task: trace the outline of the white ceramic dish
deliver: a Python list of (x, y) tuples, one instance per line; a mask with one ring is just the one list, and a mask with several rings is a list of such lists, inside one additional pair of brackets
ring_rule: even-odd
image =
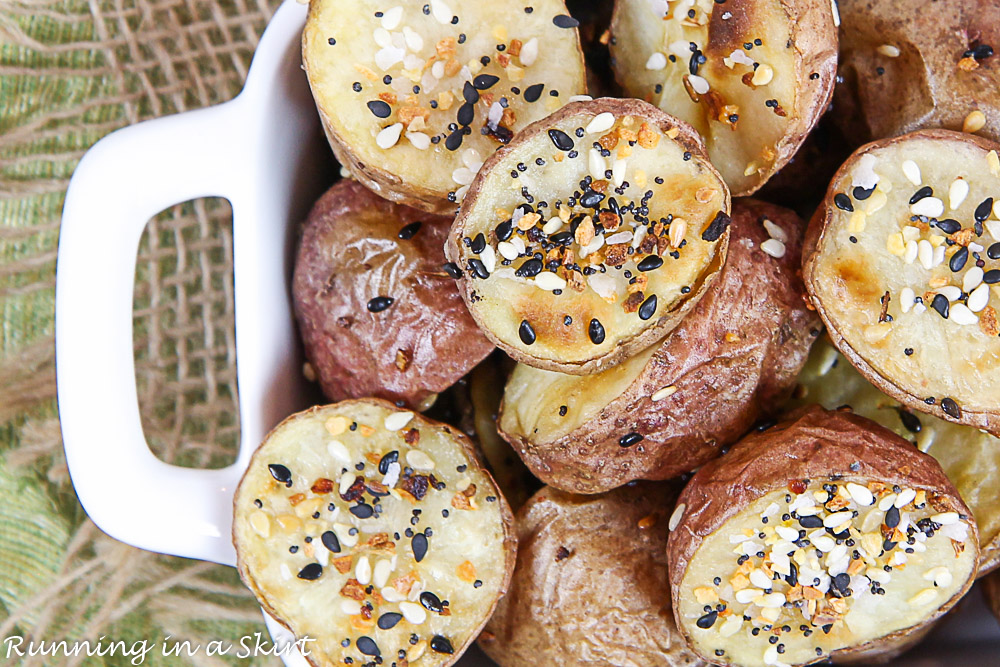
[[(303, 380), (290, 300), (291, 261), (295, 229), (331, 176), (317, 165), (329, 164), (329, 153), (300, 64), (299, 40), (307, 7), (287, 0), (278, 10), (260, 42), (243, 92), (233, 101), (211, 108), (141, 123), (115, 132), (99, 142), (83, 157), (67, 192), (59, 246), (56, 301), (58, 399), (67, 462), (80, 502), (96, 524), (113, 538), (150, 551), (235, 565), (235, 555), (231, 541), (232, 494), (253, 451), (269, 429), (287, 415), (306, 406), (310, 391)], [(237, 462), (221, 470), (192, 470), (163, 463), (150, 452), (141, 427), (135, 382), (132, 337), (132, 307), (136, 250), (146, 221), (169, 205), (204, 196), (223, 196), (232, 203), (234, 222), (235, 302), (241, 441)], [(896, 664), (907, 667), (1000, 665), (1000, 631), (975, 592), (933, 637)], [(491, 664), (474, 649), (459, 662), (465, 667)], [(270, 630), (287, 638), (289, 634), (268, 618)], [(300, 656), (290, 656), (287, 664), (306, 664)]]

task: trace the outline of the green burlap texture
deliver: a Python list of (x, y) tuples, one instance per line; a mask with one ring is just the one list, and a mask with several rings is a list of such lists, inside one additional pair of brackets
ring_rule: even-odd
[[(240, 91), (259, 37), (280, 0), (0, 0), (0, 486), (0, 640), (15, 635), (37, 640), (113, 640), (162, 642), (166, 636), (204, 646), (213, 639), (232, 640), (264, 630), (258, 606), (231, 568), (142, 552), (107, 538), (87, 519), (73, 492), (64, 462), (56, 409), (54, 359), (54, 278), (60, 218), (67, 182), (83, 152), (106, 133), (137, 121), (223, 102)], [(232, 460), (238, 438), (233, 322), (230, 210), (224, 201), (207, 200), (175, 207), (150, 222), (139, 252), (135, 301), (135, 356), (144, 429), (157, 455), (170, 462), (194, 466), (220, 466)], [(273, 656), (246, 660), (208, 656), (203, 649), (190, 658), (163, 657), (156, 649), (149, 654), (144, 665), (278, 664)], [(131, 657), (34, 657), (5, 661), (4, 644), (0, 643), (0, 664), (128, 665)]]

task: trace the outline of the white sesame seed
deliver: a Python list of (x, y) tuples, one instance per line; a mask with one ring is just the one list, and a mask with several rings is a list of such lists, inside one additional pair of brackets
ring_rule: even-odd
[(529, 67), (534, 64), (538, 54), (539, 48), (539, 44), (537, 38), (533, 37), (522, 46), (519, 58), (521, 65), (525, 67)]
[(609, 245), (628, 243), (633, 239), (633, 232), (629, 230), (625, 230), (606, 237), (606, 243)]
[(594, 97), (588, 95), (579, 94), (581, 95), (573, 95), (568, 98), (568, 102), (587, 101), (592, 101)]
[(735, 593), (735, 597), (737, 601), (743, 604), (747, 604), (752, 602), (757, 598), (763, 594), (763, 590), (752, 588), (745, 588)]
[(786, 600), (785, 595), (781, 593), (777, 593), (766, 594), (760, 597), (755, 603), (764, 608), (779, 608), (783, 606)]
[(733, 63), (745, 65), (752, 67), (756, 62), (748, 56), (743, 49), (735, 49), (730, 53), (729, 58)]
[(904, 241), (908, 242), (913, 241), (919, 240), (921, 232), (918, 228), (911, 225), (905, 225), (901, 231), (902, 236)]
[(927, 581), (931, 581), (938, 586), (948, 586), (954, 581), (951, 573), (946, 566), (939, 566), (930, 569), (923, 574), (923, 579)]
[(617, 158), (612, 167), (612, 176), (615, 187), (620, 187), (624, 181), (626, 173), (627, 163), (627, 158)]
[(480, 259), (482, 262), (488, 273), (493, 273), (496, 267), (496, 254), (492, 246), (487, 245), (480, 254)]
[(374, 58), (376, 66), (385, 71), (403, 60), (405, 56), (405, 50), (393, 47), (386, 47), (377, 51)]
[(386, 30), (394, 30), (400, 23), (403, 13), (403, 6), (397, 6), (384, 12), (381, 21), (382, 27)]
[(980, 285), (971, 292), (967, 302), (968, 307), (972, 312), (977, 313), (983, 310), (989, 301), (990, 295), (989, 287), (985, 283)]
[(767, 576), (764, 572), (759, 569), (755, 569), (750, 572), (749, 581), (750, 579), (751, 584), (761, 589), (768, 589), (773, 587), (773, 583), (770, 577)]
[(814, 546), (821, 551), (825, 553), (831, 551), (836, 545), (835, 541), (830, 537), (823, 535), (821, 535), (811, 540)]
[(770, 237), (783, 243), (787, 242), (788, 238), (787, 233), (779, 226), (769, 219), (765, 218), (763, 221), (763, 225)]
[(767, 254), (775, 258), (780, 258), (784, 256), (786, 251), (785, 245), (779, 239), (771, 238), (760, 244), (761, 249)]
[(517, 251), (519, 255), (524, 255), (526, 252), (526, 247), (523, 239), (519, 236), (513, 236), (510, 241)]
[(400, 464), (396, 461), (388, 463), (386, 475), (382, 478), (382, 484), (388, 487), (393, 487), (396, 483), (398, 481), (401, 468)]
[(340, 605), (342, 613), (351, 616), (356, 615), (361, 613), (361, 603), (355, 600), (347, 598), (342, 600)]
[(733, 613), (722, 625), (719, 630), (720, 635), (723, 637), (730, 637), (736, 634), (742, 628), (742, 616)]
[(686, 504), (682, 503), (675, 508), (670, 517), (668, 523), (668, 530), (672, 531), (676, 529), (680, 522), (686, 509)]
[(882, 55), (887, 57), (894, 58), (898, 57), (900, 54), (900, 49), (893, 45), (888, 44), (884, 44), (877, 47), (877, 52)]
[(377, 561), (373, 570), (373, 576), (372, 583), (378, 588), (384, 587), (393, 569), (391, 561), (388, 559), (381, 559)]
[(647, 70), (661, 70), (665, 68), (667, 64), (667, 58), (662, 52), (653, 52), (648, 59), (645, 65)]
[(411, 421), (414, 416), (414, 412), (405, 411), (400, 412), (396, 412), (386, 417), (384, 421), (384, 426), (386, 430), (394, 432), (398, 431), (407, 425)]
[(384, 150), (393, 147), (398, 141), (403, 127), (402, 123), (398, 122), (386, 127), (379, 132), (376, 137), (376, 144)]
[(407, 25), (402, 30), (406, 46), (413, 52), (417, 53), (422, 50), (424, 43), (422, 36)]
[(691, 74), (686, 75), (686, 76), (693, 90), (699, 95), (707, 93), (710, 89), (710, 85), (707, 80), (700, 76)]
[(342, 496), (345, 493), (355, 481), (355, 476), (351, 474), (345, 474), (340, 478), (339, 485), (339, 491)]
[(430, 4), (433, 16), (440, 24), (450, 24), (453, 14), (450, 8), (441, 0), (430, 0)]
[(566, 288), (566, 280), (560, 277), (556, 274), (550, 271), (543, 271), (536, 275), (534, 279), (535, 285), (541, 289), (548, 291), (559, 290)]
[(359, 540), (359, 534), (356, 530), (352, 535), (351, 530), (351, 526), (340, 523), (335, 523), (333, 526), (333, 530), (342, 546), (351, 547), (355, 546)]
[(383, 27), (375, 29), (373, 33), (373, 39), (378, 46), (382, 48), (391, 48), (393, 47), (391, 34)]
[(609, 112), (603, 112), (593, 117), (584, 130), (588, 133), (602, 133), (608, 130), (614, 125), (615, 119), (614, 115)]
[(361, 556), (358, 560), (355, 567), (355, 577), (360, 584), (365, 585), (371, 584), (372, 570), (368, 556)]
[(946, 246), (942, 244), (934, 248), (933, 259), (932, 264), (935, 268), (940, 265), (944, 262), (945, 256)]
[(345, 445), (343, 445), (339, 440), (331, 440), (328, 444), (327, 449), (330, 456), (339, 461), (345, 463), (350, 463), (352, 459)]
[(431, 70), (431, 74), (437, 79), (442, 79), (445, 74), (445, 65), (443, 60), (437, 60), (432, 66)]
[(918, 258), (924, 269), (929, 270), (933, 267), (933, 254), (934, 250), (929, 241), (923, 239), (918, 244)]
[(823, 525), (828, 528), (834, 528), (852, 520), (852, 513), (849, 511), (840, 511), (826, 516), (823, 520)]
[(498, 243), (497, 250), (506, 260), (515, 260), (518, 256), (518, 252), (512, 243), (505, 241)]
[(775, 529), (776, 533), (783, 539), (788, 541), (793, 542), (798, 540), (798, 531), (794, 528), (782, 526), (777, 526)]
[(588, 157), (588, 166), (591, 174), (602, 179), (607, 168), (605, 159), (597, 150), (592, 148), (589, 152)]
[[(1000, 241), (1000, 221), (994, 220), (988, 220), (984, 223), (994, 241)], [(997, 210), (997, 203), (994, 206), (994, 215), (1000, 218), (1000, 211)], [(1000, 198), (998, 198), (997, 202), (1000, 202)]]
[(409, 450), (406, 455), (406, 462), (413, 468), (419, 470), (433, 470), (435, 466), (434, 462), (427, 454), (420, 450)]
[(406, 137), (414, 147), (420, 150), (427, 150), (430, 146), (431, 141), (429, 136), (421, 132), (407, 132), (405, 135)]
[(996, 218), (1000, 219), (1000, 198), (997, 198), (994, 202), (992, 209), (993, 214)]
[(901, 310), (904, 314), (910, 311), (915, 301), (915, 293), (910, 287), (904, 287), (900, 293), (900, 304)]
[(925, 606), (935, 601), (937, 597), (937, 592), (931, 588), (922, 590), (907, 601), (910, 606)]
[(963, 285), (962, 290), (966, 292), (970, 292), (978, 287), (982, 282), (984, 275), (983, 270), (977, 266), (973, 266), (963, 275)]
[(902, 163), (902, 170), (907, 179), (914, 185), (919, 186), (922, 182), (920, 168), (913, 160), (907, 160)]
[(941, 199), (934, 197), (925, 197), (910, 206), (910, 212), (914, 215), (921, 215), (936, 218), (943, 214), (944, 210), (944, 204)]
[(425, 609), (421, 605), (408, 601), (399, 603), (399, 608), (406, 620), (415, 625), (420, 625), (426, 620), (427, 616)]
[(405, 601), (405, 596), (393, 587), (387, 586), (382, 588), (380, 592), (385, 601), (392, 603)]
[(633, 249), (637, 249), (642, 243), (648, 233), (648, 228), (645, 226), (640, 226), (635, 230), (631, 244)]
[(503, 114), (503, 107), (499, 101), (495, 101), (490, 107), (487, 116), (487, 123), (494, 131), (498, 126)]
[(917, 241), (911, 240), (906, 243), (906, 245), (903, 256), (904, 263), (911, 264), (916, 260), (918, 253), (918, 246)]
[(949, 189), (949, 206), (951, 210), (956, 210), (965, 200), (969, 192), (969, 185), (965, 180), (960, 177), (953, 181)]
[(943, 525), (956, 524), (959, 520), (959, 515), (955, 512), (946, 512), (933, 515), (929, 518), (934, 522)]
[(868, 488), (855, 483), (848, 483), (846, 486), (848, 492), (853, 500), (860, 505), (869, 506), (874, 503), (874, 496)]
[(452, 178), (454, 182), (460, 185), (467, 185), (471, 183), (474, 178), (475, 174), (465, 166), (454, 169), (452, 173)]
[(677, 40), (668, 45), (668, 50), (676, 56), (683, 59), (689, 58), (690, 52), (690, 42), (687, 40)]
[(979, 319), (967, 306), (961, 303), (955, 303), (951, 305), (949, 313), (949, 319), (959, 325), (972, 325), (978, 323)]
[(944, 296), (951, 302), (957, 301), (962, 296), (962, 290), (956, 286), (952, 285), (947, 285), (938, 289), (936, 292)]
[(664, 387), (657, 391), (651, 396), (651, 400), (655, 402), (662, 400), (672, 395), (677, 392), (677, 387), (673, 385), (668, 386)]

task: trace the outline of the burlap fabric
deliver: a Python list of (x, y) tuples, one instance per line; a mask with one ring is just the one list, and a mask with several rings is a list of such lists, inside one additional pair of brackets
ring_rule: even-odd
[[(195, 644), (264, 632), (260, 611), (231, 568), (145, 553), (105, 537), (86, 517), (73, 494), (64, 462), (56, 410), (54, 360), (54, 284), (57, 241), (65, 188), (78, 159), (100, 136), (129, 123), (226, 101), (240, 90), (258, 39), (279, 0), (0, 0), (0, 485), (0, 642), (15, 634), (36, 640), (119, 639), (129, 642), (189, 639)], [(181, 465), (220, 466), (232, 460), (238, 436), (232, 300), (232, 239), (228, 203), (211, 199), (175, 207), (150, 222), (139, 252), (134, 316), (137, 377), (145, 431), (159, 457)], [(165, 657), (154, 650), (146, 657), (145, 665), (278, 664), (274, 657), (251, 660), (210, 657), (203, 650), (188, 658)], [(7, 661), (0, 643), (0, 664), (130, 665), (130, 657), (32, 657)]]

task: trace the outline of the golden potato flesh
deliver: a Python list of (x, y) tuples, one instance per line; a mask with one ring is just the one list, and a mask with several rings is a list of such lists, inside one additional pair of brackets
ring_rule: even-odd
[(1000, 327), (997, 316), (1000, 299), (1000, 169), (997, 144), (973, 136), (941, 130), (919, 132), (863, 147), (847, 161), (831, 184), (825, 205), (817, 211), (807, 236), (804, 275), (811, 298), (827, 324), (833, 342), (871, 382), (907, 406), (946, 419), (1000, 433)]
[(831, 94), (836, 67), (837, 39), (829, 0), (678, 0), (617, 0), (610, 46), (617, 78), (628, 94), (647, 100), (693, 125), (704, 136), (712, 162), (719, 168), (734, 195), (751, 194), (792, 157), (825, 108)]
[(524, 130), (511, 144), (497, 152), (480, 170), (453, 226), (445, 253), (462, 275), (458, 283), (471, 313), (489, 338), (516, 359), (532, 366), (585, 375), (614, 365), (659, 340), (682, 319), (718, 273), (728, 241), (729, 191), (705, 156), (700, 140), (690, 127), (637, 100), (601, 99), (575, 103)]
[(430, 211), (453, 212), (483, 160), (525, 126), (558, 109), (572, 97), (587, 92), (576, 19), (570, 18), (562, 0), (534, 0), (528, 13), (523, 2), (466, 0), (431, 0), (411, 3), (379, 0), (312, 0), (303, 37), (303, 63), (330, 143), (339, 160), (360, 180), (384, 197)]
[(293, 416), (276, 428), (254, 455), (235, 496), (234, 538), (241, 576), (265, 608), (299, 638), (309, 638), (310, 662), (318, 667), (397, 660), (401, 652), (411, 665), (450, 666), (474, 639), (507, 586), (514, 562), (516, 538), (511, 532), (511, 513), (488, 473), (478, 464), (469, 441), (454, 430), (377, 400), (367, 399), (314, 408)]
[(746, 437), (727, 454), (699, 470), (684, 489), (671, 518), (668, 552), (675, 615), (693, 650), (715, 664), (755, 667), (810, 664), (828, 657), (886, 658), (920, 637), (929, 624), (949, 610), (973, 584), (979, 556), (976, 523), (937, 463), (876, 423), (846, 412), (829, 412), (814, 406), (784, 423)]
[(918, 449), (931, 455), (937, 460), (971, 510), (979, 527), (981, 558), (978, 576), (982, 576), (1000, 565), (1000, 439), (978, 429), (914, 412), (880, 391), (864, 378), (826, 339), (814, 345), (808, 362), (799, 377), (800, 384), (792, 407), (816, 402), (831, 410), (849, 404), (855, 413), (873, 420), (914, 443)]

